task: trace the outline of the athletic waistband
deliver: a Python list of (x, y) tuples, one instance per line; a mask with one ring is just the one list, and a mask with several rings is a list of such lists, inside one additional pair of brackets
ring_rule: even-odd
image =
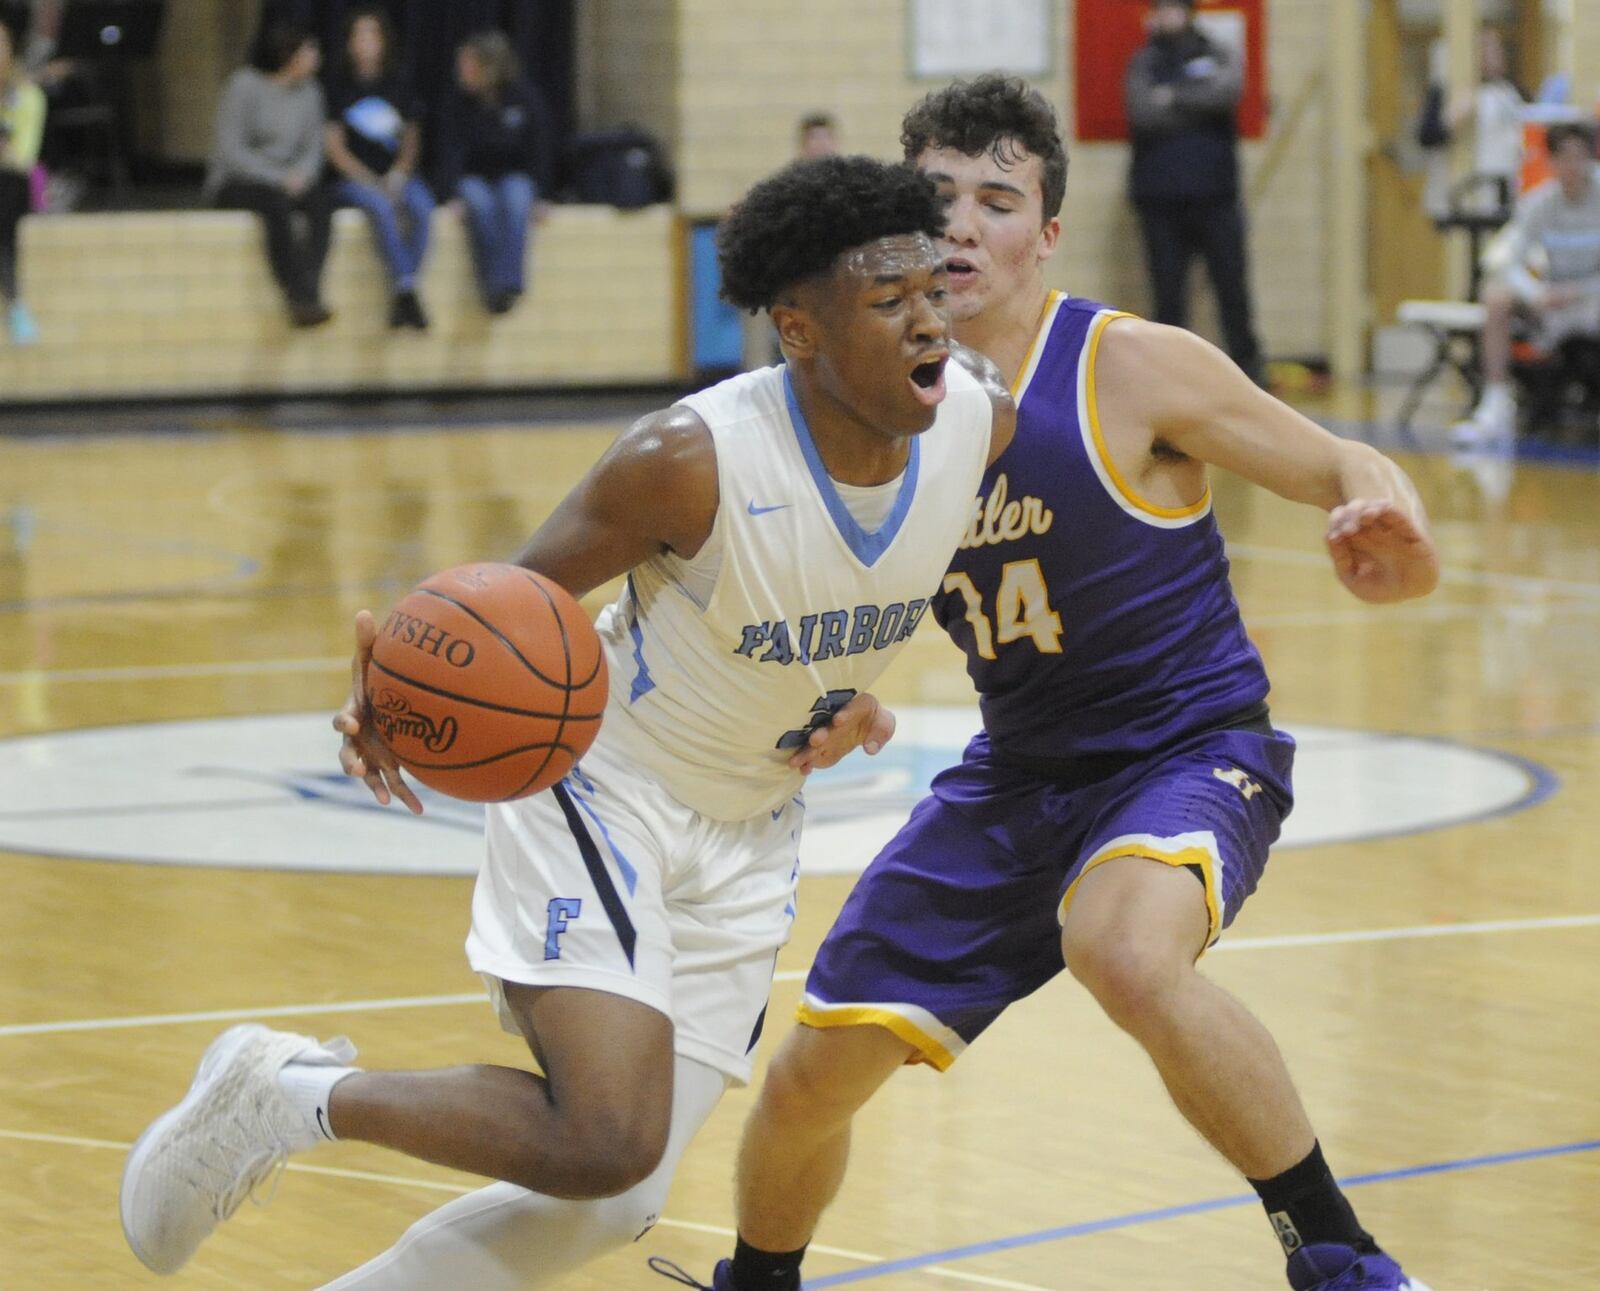
[(1023, 771), (1043, 779), (1066, 780), (1076, 783), (1094, 783), (1111, 777), (1134, 765), (1154, 760), (1199, 738), (1227, 731), (1242, 730), (1266, 736), (1275, 734), (1267, 702), (1262, 701), (1226, 717), (1217, 723), (1185, 735), (1182, 739), (1153, 750), (1057, 757), (1010, 752), (998, 746), (991, 746), (991, 757), (997, 764)]

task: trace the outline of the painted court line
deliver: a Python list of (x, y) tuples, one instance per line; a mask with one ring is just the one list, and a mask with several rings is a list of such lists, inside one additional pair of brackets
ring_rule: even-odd
[(222, 661), (206, 663), (120, 666), (96, 668), (19, 670), (0, 673), (0, 684), (136, 681), (214, 676), (290, 674), (331, 671), (350, 668), (350, 656), (333, 658), (298, 658), (249, 661)]
[[(44, 1022), (0, 1026), (0, 1037), (111, 1030), (208, 1022), (482, 1004), (488, 998), (481, 992), (303, 1004), (255, 1008)], [(1600, 913), (1511, 920), (1503, 920), (1249, 938), (1222, 941), (1208, 953), (1235, 952), (1504, 933), (1600, 927)], [(806, 979), (807, 970), (787, 970), (774, 973), (774, 982), (797, 982)]]
[[(1260, 1204), (1254, 1193), (1226, 1196), (1044, 1229), (893, 1260), (853, 1250), (812, 1244), (813, 1251), (868, 1263), (868, 1267), (825, 1276), (806, 1283), (807, 1291), (865, 1281), (914, 1270), (952, 1280), (1015, 1291), (1048, 1291), (1035, 1285), (971, 1274), (941, 1267), (947, 1263), (1015, 1249), (1152, 1224), (1183, 1217)], [(1584, 1140), (1571, 1143), (1481, 1155), (1344, 1177), (1338, 1181), (1345, 1189), (1598, 1151), (1600, 1140)], [(291, 1162), (285, 1167), (291, 1171), (459, 1194), (475, 1190), (475, 1186)], [(126, 1152), (131, 1145), (107, 1140), (0, 1129), (0, 1138)], [(660, 1226), (731, 1238), (734, 1230), (716, 1226), (663, 1218)]]
[[(289, 1162), (284, 1169), (291, 1172), (368, 1182), (460, 1195), (476, 1191), (482, 1184), (465, 1185), (442, 1180), (434, 1180), (366, 1171)], [(0, 1130), (0, 1138), (57, 1145), (128, 1152), (132, 1144), (107, 1140), (24, 1131)], [(930, 1266), (922, 1269), (925, 1274), (968, 1284), (996, 1288), (1002, 1291), (1049, 1291), (1036, 1285)], [(733, 1240), (737, 1234), (732, 1228), (664, 1217), (657, 1221), (657, 1226), (699, 1233)], [(814, 1252), (874, 1265), (883, 1264), (885, 1256), (815, 1243), (808, 1248)]]
[(1515, 932), (1594, 927), (1600, 925), (1600, 914), (1590, 914), (1523, 919), (1423, 925), (1382, 929), (1245, 938), (1217, 943), (1208, 953), (1376, 942)]
[(488, 999), (482, 991), (471, 993), (265, 1007), (253, 1009), (220, 1010), (27, 1024), (0, 1027), (0, 1036), (120, 1029), (261, 1018), (344, 1013), (481, 1003)]
[[(1036, 1231), (942, 1250), (807, 1281), (807, 1291), (813, 1291), (924, 1268), (933, 1261), (941, 1263), (1160, 1222), (1192, 1215), (1259, 1204), (1259, 1198), (1253, 1193), (1206, 1200)], [(1600, 1139), (1465, 1158), (1341, 1178), (1340, 1187), (1348, 1188), (1600, 1150)]]

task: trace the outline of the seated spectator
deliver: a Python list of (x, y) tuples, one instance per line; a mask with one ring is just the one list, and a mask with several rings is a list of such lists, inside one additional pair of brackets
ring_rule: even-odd
[[(321, 275), (329, 245), (334, 202), (330, 187), (321, 182), (325, 120), (324, 98), (315, 78), (320, 62), (319, 46), (303, 29), (287, 25), (272, 28), (263, 43), (260, 68), (242, 68), (229, 79), (219, 111), (214, 148), (203, 192), (219, 208), (251, 210), (262, 218), (270, 267), (287, 300), (292, 325), (299, 327), (317, 326), (332, 318), (321, 298)], [(303, 234), (295, 229), (297, 215), (306, 223)]]
[[(79, 205), (87, 187), (85, 179), (75, 172), (73, 149), (78, 140), (62, 137), (62, 112), (91, 103), (96, 89), (93, 69), (81, 61), (59, 56), (59, 43), (68, 0), (29, 0), (27, 35), (20, 48), (29, 76), (45, 95), (47, 125), (40, 148), (40, 164), (49, 174), (45, 208), (54, 211), (72, 210)], [(46, 182), (42, 175), (36, 182)]]
[(446, 115), (439, 147), (441, 165), (438, 190), (468, 222), (475, 269), (486, 308), (497, 315), (509, 311), (524, 292), (524, 270), (530, 215), (542, 215), (541, 191), (548, 191), (550, 127), (544, 101), (523, 77), (507, 37), (493, 31), (469, 38), (457, 53), (458, 91)]
[(416, 289), (427, 246), (434, 200), (430, 189), (415, 175), (420, 151), (419, 107), (404, 76), (395, 68), (393, 32), (383, 10), (363, 7), (352, 14), (347, 27), (343, 73), (332, 85), (326, 148), (340, 201), (361, 209), (369, 219), (394, 290), (388, 325), (424, 329), (429, 325)]
[(1564, 122), (1548, 128), (1547, 143), (1555, 175), (1528, 194), (1501, 235), (1497, 250), (1501, 272), (1485, 294), (1486, 319), (1481, 346), (1486, 387), (1475, 413), (1454, 428), (1455, 441), (1462, 446), (1509, 442), (1515, 434), (1517, 407), (1509, 381), (1514, 323), (1522, 319), (1531, 330), (1530, 338), (1542, 352), (1554, 352), (1568, 337), (1600, 337), (1600, 170), (1595, 157), (1596, 136), (1592, 126)]
[(21, 219), (31, 209), (32, 171), (38, 159), (46, 109), (43, 92), (27, 78), (16, 48), (15, 33), (5, 20), (0, 18), (0, 303), (5, 304), (8, 333), (12, 342), (19, 345), (33, 344), (39, 337), (36, 323), (20, 295), (18, 268), (18, 230)]

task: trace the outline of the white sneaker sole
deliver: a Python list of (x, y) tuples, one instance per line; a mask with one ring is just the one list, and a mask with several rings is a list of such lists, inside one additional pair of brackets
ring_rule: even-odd
[(170, 1275), (178, 1272), (194, 1253), (190, 1249), (174, 1261), (170, 1256), (164, 1259), (145, 1248), (135, 1234), (133, 1213), (140, 1188), (142, 1171), (166, 1132), (200, 1105), (215, 1084), (219, 1074), (227, 1069), (235, 1055), (267, 1029), (259, 1024), (244, 1024), (228, 1029), (215, 1039), (203, 1054), (189, 1090), (180, 1102), (156, 1119), (140, 1136), (130, 1151), (121, 1181), (119, 1203), (124, 1236), (131, 1250), (143, 1264), (157, 1274)]

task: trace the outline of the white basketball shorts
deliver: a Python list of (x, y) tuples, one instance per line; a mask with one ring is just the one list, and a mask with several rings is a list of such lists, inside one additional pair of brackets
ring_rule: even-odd
[(501, 981), (599, 990), (637, 1000), (673, 1019), (676, 1051), (746, 1084), (765, 1014), (776, 958), (793, 925), (803, 804), (799, 797), (744, 821), (720, 821), (695, 813), (607, 751), (604, 733), (560, 785), (519, 802), (491, 805), (487, 812), (487, 856), (476, 885), (467, 953), (472, 968), (484, 976), (505, 1030), (520, 1033), (504, 1002)]

